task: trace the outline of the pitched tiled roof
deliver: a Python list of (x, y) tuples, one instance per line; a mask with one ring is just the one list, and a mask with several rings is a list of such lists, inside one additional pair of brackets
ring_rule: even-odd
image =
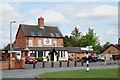
[(10, 50), (10, 44), (8, 44), (3, 50), (11, 51)]
[(22, 24), (19, 26), (21, 26), (26, 37), (27, 36), (35, 36), (48, 37), (63, 37), (62, 33), (61, 32), (58, 27), (48, 26), (44, 26), (43, 30), (41, 27), (40, 29), (38, 25), (26, 25)]
[(119, 50), (120, 50), (120, 46), (117, 44), (111, 44), (105, 48), (101, 53), (102, 53), (108, 49), (108, 48), (112, 46), (118, 49)]
[[(69, 47), (67, 48), (69, 53), (86, 53), (86, 51), (85, 50), (81, 50), (81, 47)], [(93, 53), (96, 51), (89, 51), (87, 52)]]
[(68, 48), (68, 52), (73, 53), (71, 52), (76, 52), (77, 53), (81, 52), (80, 47), (68, 47), (67, 50)]

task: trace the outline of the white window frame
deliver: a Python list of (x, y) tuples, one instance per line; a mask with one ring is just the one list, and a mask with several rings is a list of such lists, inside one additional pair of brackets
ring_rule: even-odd
[(53, 41), (53, 46), (57, 46), (57, 41)]
[(47, 57), (46, 56), (46, 51), (43, 51), (43, 58)]
[(29, 46), (33, 46), (33, 40), (29, 40)]
[(66, 54), (65, 55), (65, 51), (59, 51), (59, 56), (60, 58), (64, 58)]
[(42, 40), (38, 40), (38, 47), (41, 47), (42, 45)]

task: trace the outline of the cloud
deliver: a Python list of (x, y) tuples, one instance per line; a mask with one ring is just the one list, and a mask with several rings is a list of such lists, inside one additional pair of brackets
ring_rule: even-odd
[(27, 23), (31, 23), (33, 21), (31, 20), (27, 20), (21, 13), (20, 14), (18, 10), (17, 12), (17, 9), (13, 7), (13, 6), (8, 3), (0, 3), (0, 12), (2, 12), (2, 15), (0, 15), (0, 19), (1, 17), (0, 22), (0, 26), (3, 26), (1, 27), (0, 28), (0, 32), (2, 36), (1, 39), (2, 37), (1, 41), (2, 39), (1, 44), (3, 45), (0, 45), (0, 49), (1, 48), (9, 43), (10, 37), (9, 35), (10, 31), (10, 22), (14, 20), (17, 22), (14, 24), (12, 24), (12, 41), (16, 40), (15, 39), (15, 38), (19, 25), (23, 20)]
[(30, 12), (31, 15), (36, 15), (38, 18), (42, 16), (44, 18), (46, 26), (47, 25), (61, 25), (67, 23), (68, 21), (65, 17), (65, 16), (58, 12), (54, 11), (51, 9), (47, 10), (37, 9), (32, 9)]
[[(12, 6), (7, 3), (0, 3), (0, 12), (2, 12), (2, 15), (0, 15), (0, 18), (2, 18), (0, 21), (0, 26), (1, 24), (0, 31), (2, 36), (1, 39), (1, 43), (0, 47), (4, 46), (2, 45), (7, 45), (7, 44), (9, 41), (9, 33), (8, 35), (10, 28), (9, 30), (10, 26), (9, 28), (10, 24), (10, 20), (11, 22), (14, 18), (18, 18), (19, 14), (15, 11), (13, 7), (10, 7)], [(14, 28), (15, 28), (15, 27), (14, 26)], [(13, 31), (14, 31), (14, 30), (13, 29)], [(6, 42), (7, 42), (7, 43), (6, 44)]]
[(107, 33), (106, 31), (107, 36), (118, 36), (118, 31), (114, 29), (110, 28), (111, 29), (108, 29)]
[(109, 26), (106, 31), (106, 35), (109, 36), (113, 36), (118, 37), (118, 23), (117, 22), (113, 22), (112, 24), (112, 21), (109, 25)]
[(94, 8), (89, 9), (82, 11), (78, 12), (75, 16), (77, 18), (90, 18), (93, 19), (91, 18), (96, 19), (101, 19), (106, 18), (117, 17), (118, 12), (118, 8), (113, 6), (107, 5), (100, 5)]
[(41, 15), (45, 18), (45, 22), (48, 24), (65, 24), (67, 21), (63, 15), (57, 12), (49, 10), (46, 11), (42, 14)]

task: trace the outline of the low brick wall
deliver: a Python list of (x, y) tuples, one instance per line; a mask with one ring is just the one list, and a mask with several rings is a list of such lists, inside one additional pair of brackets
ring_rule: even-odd
[(16, 60), (15, 63), (15, 69), (22, 69), (26, 67), (24, 66), (25, 64), (24, 60), (21, 59), (20, 61)]
[(7, 61), (1, 61), (0, 65), (1, 69), (5, 70), (3, 69), (9, 69), (9, 62)]
[[(18, 60), (13, 60), (12, 63), (12, 69), (21, 69), (25, 68), (25, 65), (24, 60), (16, 61)], [(9, 68), (9, 61), (1, 61), (0, 66), (2, 70), (8, 70)]]

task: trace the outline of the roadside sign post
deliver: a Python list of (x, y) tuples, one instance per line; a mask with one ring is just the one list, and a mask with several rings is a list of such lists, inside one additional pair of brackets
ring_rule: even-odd
[(85, 48), (81, 48), (81, 50), (85, 50), (86, 52), (86, 56), (87, 60), (86, 64), (87, 62), (87, 72), (89, 72), (89, 63), (88, 56), (89, 58), (88, 51), (93, 51), (92, 46), (88, 46)]

